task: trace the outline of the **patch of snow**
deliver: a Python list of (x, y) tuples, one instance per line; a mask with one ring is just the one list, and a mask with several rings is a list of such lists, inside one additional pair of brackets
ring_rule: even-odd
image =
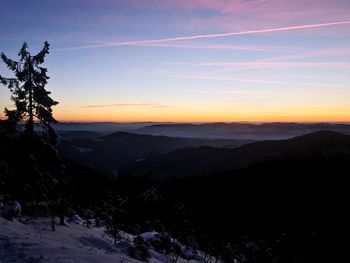
[(139, 235), (146, 241), (151, 241), (158, 240), (159, 238), (159, 233), (155, 231), (150, 231), (152, 232), (146, 232)]
[(150, 250), (150, 254), (151, 258), (159, 260), (161, 262), (168, 262), (167, 256), (156, 251), (152, 250)]
[(201, 258), (197, 250), (195, 250), (189, 247), (189, 246), (184, 245), (182, 246), (181, 247), (181, 251), (182, 255), (186, 258), (192, 259), (196, 259), (200, 260)]
[[(70, 262), (85, 263), (94, 262), (113, 263), (117, 262), (132, 263), (139, 263), (141, 262), (129, 257), (127, 253), (128, 248), (132, 243), (134, 236), (123, 231), (121, 235), (127, 239), (117, 242), (116, 246), (114, 246), (112, 238), (107, 235), (104, 227), (94, 227), (88, 228), (80, 224), (72, 223), (68, 223), (65, 227), (56, 223), (56, 231), (51, 231), (51, 218), (36, 218), (22, 217), (22, 223), (16, 220), (10, 221), (0, 217), (0, 263), (40, 262)], [(167, 263), (167, 256), (150, 249), (151, 258), (149, 260), (150, 263)], [(143, 233), (143, 238), (148, 239), (154, 238), (158, 233), (154, 231)], [(194, 263), (199, 261), (187, 260), (179, 257), (177, 263), (193, 262)]]
[(69, 222), (73, 222), (73, 223), (82, 225), (84, 222), (84, 221), (78, 214), (74, 214), (72, 218), (68, 219)]
[(26, 223), (21, 223), (16, 220), (12, 221), (8, 221), (4, 218), (0, 218), (0, 262), (5, 263), (34, 262), (107, 262), (123, 262), (134, 263), (138, 262), (118, 252), (117, 248), (105, 237), (104, 228), (87, 228), (83, 226), (75, 224), (70, 224), (67, 226), (56, 225), (56, 231), (52, 231), (50, 225), (50, 219), (46, 218), (42, 218), (33, 220), (27, 218), (27, 220), (21, 219)]

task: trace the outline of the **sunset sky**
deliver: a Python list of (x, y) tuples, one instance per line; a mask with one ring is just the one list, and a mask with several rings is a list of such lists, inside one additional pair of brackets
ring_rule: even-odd
[[(45, 63), (50, 78), (47, 89), (52, 91), (52, 97), (61, 103), (54, 107), (54, 116), (61, 121), (215, 121), (327, 121), (350, 122), (350, 0), (156, 0), (62, 0), (58, 1), (38, 0), (0, 0), (0, 50), (15, 60), (23, 41), (27, 42), (32, 53), (39, 51), (46, 39), (50, 44), (50, 52)], [(0, 85), (0, 117), (4, 118), (3, 107), (12, 107), (9, 89)], [(11, 73), (1, 61), (0, 76), (11, 77)]]

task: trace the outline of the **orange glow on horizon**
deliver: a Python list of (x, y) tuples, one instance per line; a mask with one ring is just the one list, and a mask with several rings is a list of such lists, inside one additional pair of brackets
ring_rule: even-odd
[[(65, 107), (61, 105), (54, 109), (54, 117), (60, 122), (182, 122), (186, 123), (207, 122), (336, 122), (343, 123), (350, 122), (350, 108), (346, 105), (333, 105), (328, 107), (320, 106), (312, 106), (300, 105), (296, 108), (292, 105), (285, 105), (282, 103), (278, 105), (272, 105), (266, 106), (262, 104), (253, 107), (247, 106), (238, 106), (236, 107), (225, 104), (214, 104), (210, 105), (206, 108), (202, 105), (190, 105), (162, 107), (144, 106), (120, 107), (98, 108)], [(6, 119), (2, 114), (1, 119)]]
[(135, 115), (118, 115), (113, 116), (109, 115), (103, 116), (96, 115), (82, 116), (71, 116), (57, 115), (56, 119), (61, 122), (183, 122), (187, 123), (204, 122), (341, 122), (350, 122), (350, 118), (349, 114), (337, 115), (333, 115), (329, 114), (325, 115), (291, 115), (284, 115), (286, 116), (278, 115), (240, 115), (234, 116), (231, 114), (227, 116), (221, 116), (213, 114), (203, 115), (178, 114), (180, 115), (167, 116)]
[(309, 105), (306, 103), (299, 103), (298, 107), (284, 103), (269, 105), (261, 103), (253, 106), (224, 103), (209, 102), (206, 104), (180, 105), (165, 107), (142, 106), (120, 107), (98, 108), (71, 108), (62, 106), (57, 108), (54, 112), (55, 119), (65, 122), (246, 122), (343, 122), (350, 122), (350, 108), (345, 103), (336, 105)]

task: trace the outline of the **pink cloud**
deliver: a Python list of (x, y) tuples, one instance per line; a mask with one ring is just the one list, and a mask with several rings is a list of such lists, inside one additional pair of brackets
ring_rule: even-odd
[[(113, 6), (117, 5), (125, 7), (132, 11), (136, 11), (134, 17), (129, 22), (144, 26), (154, 27), (159, 25), (159, 18), (162, 19), (161, 27), (175, 27), (183, 29), (200, 31), (217, 29), (226, 31), (231, 30), (240, 31), (243, 29), (254, 29), (258, 25), (265, 27), (272, 27), (277, 24), (283, 26), (287, 26), (295, 24), (309, 24), (316, 23), (322, 18), (328, 21), (337, 20), (350, 20), (350, 2), (346, 0), (305, 0), (301, 1), (279, 0), (175, 0), (149, 0), (145, 1), (135, 0), (90, 0), (96, 4)], [(120, 22), (120, 18), (121, 14), (116, 10), (115, 20)], [(150, 17), (157, 12), (157, 21), (153, 21)], [(140, 16), (138, 11), (142, 11), (143, 16)], [(112, 11), (110, 17), (115, 17)]]
[(349, 1), (343, 0), (335, 0), (331, 1), (327, 0), (319, 0), (317, 1), (311, 0), (296, 1), (284, 0), (204, 0), (160, 0), (152, 2), (157, 3), (163, 2), (163, 9), (166, 4), (170, 8), (176, 8), (194, 11), (212, 10), (218, 12), (217, 18), (222, 17), (233, 18), (231, 21), (239, 22), (239, 20), (250, 20), (254, 23), (264, 24), (266, 26), (276, 24), (276, 22), (284, 24), (299, 22), (307, 23), (313, 21), (317, 21), (321, 18), (345, 20), (349, 17), (350, 4)]

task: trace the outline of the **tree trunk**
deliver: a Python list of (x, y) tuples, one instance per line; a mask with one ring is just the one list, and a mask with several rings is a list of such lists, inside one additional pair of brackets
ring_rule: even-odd
[(33, 104), (32, 99), (33, 101), (32, 96), (32, 89), (30, 89), (29, 94), (29, 119), (27, 125), (27, 130), (29, 134), (33, 134), (33, 128), (34, 124), (33, 115)]
[(63, 214), (59, 214), (60, 223), (58, 224), (63, 225), (65, 225), (64, 219), (64, 215)]
[(33, 107), (33, 90), (32, 75), (32, 71), (31, 60), (29, 56), (28, 61), (29, 78), (28, 82), (27, 82), (30, 89), (29, 90), (29, 110), (28, 108), (29, 119), (26, 128), (27, 132), (31, 135), (33, 134), (34, 126)]

